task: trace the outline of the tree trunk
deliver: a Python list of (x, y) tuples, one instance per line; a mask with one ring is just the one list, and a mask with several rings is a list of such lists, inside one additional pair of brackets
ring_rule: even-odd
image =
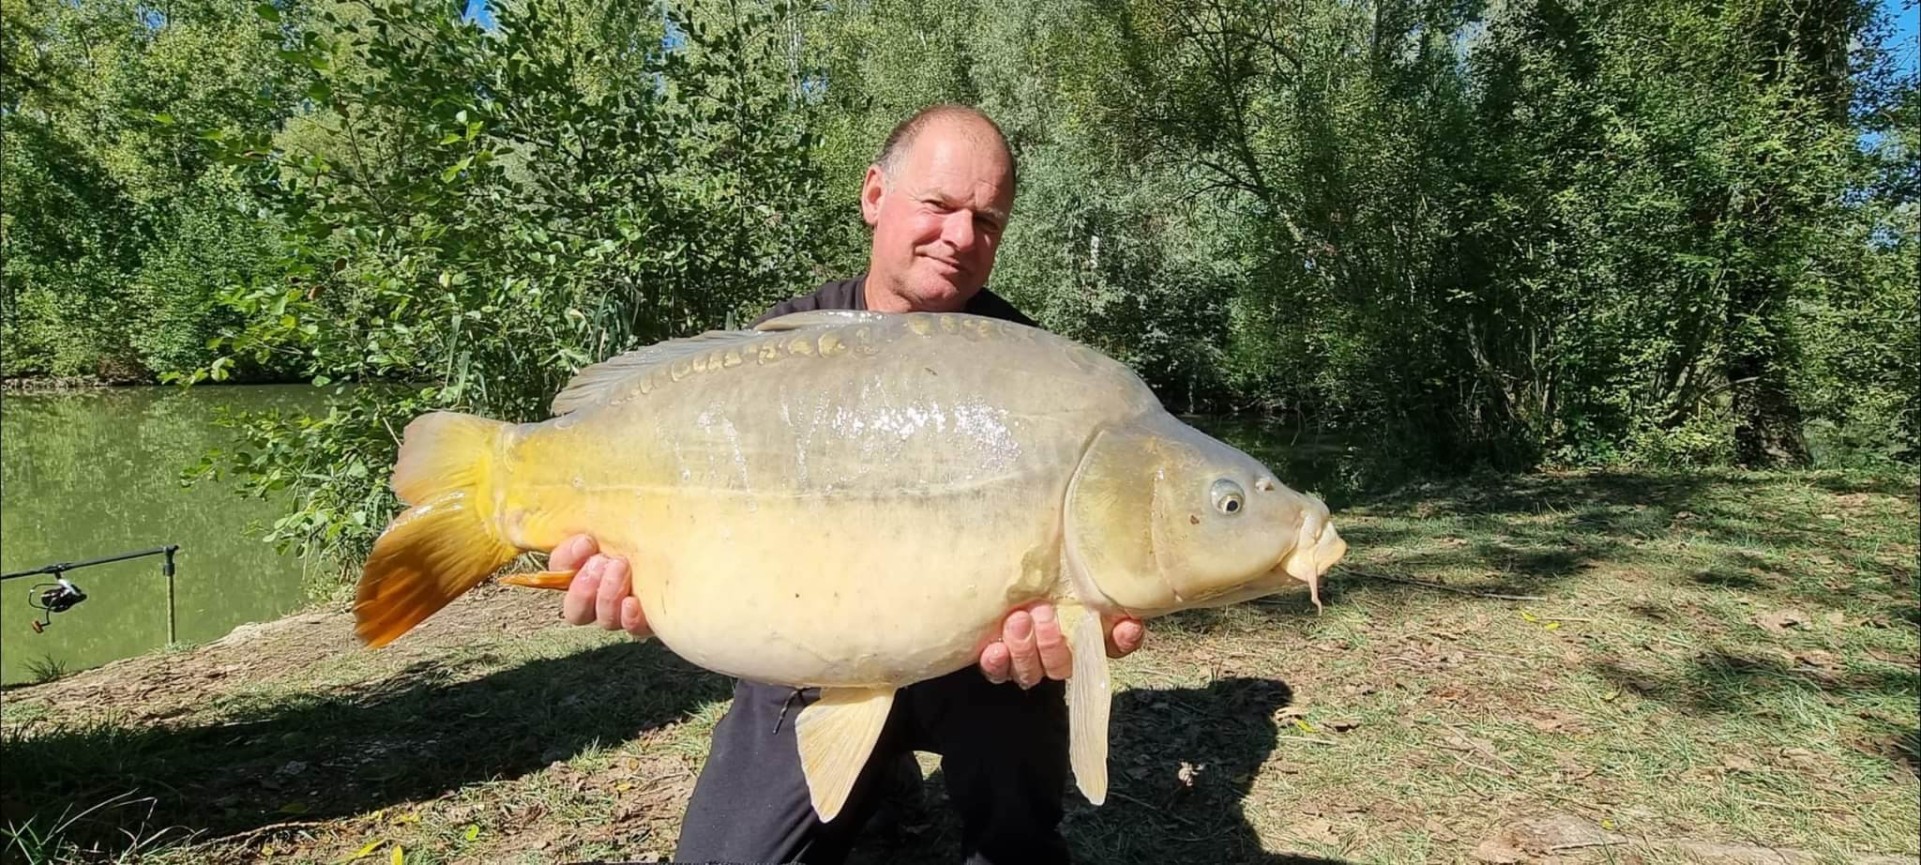
[[(1784, 342), (1778, 338), (1758, 339), (1737, 339), (1731, 347), (1725, 369), (1730, 385), (1735, 423), (1735, 457), (1738, 464), (1750, 468), (1806, 467), (1811, 460), (1802, 431), (1802, 414), (1787, 381), (1788, 361), (1777, 350)], [(1761, 307), (1740, 304), (1737, 299), (1737, 309), (1753, 310)], [(1762, 322), (1762, 329), (1771, 331), (1770, 322)], [(1749, 292), (1735, 291), (1736, 298)], [(1756, 294), (1768, 293), (1763, 286)]]

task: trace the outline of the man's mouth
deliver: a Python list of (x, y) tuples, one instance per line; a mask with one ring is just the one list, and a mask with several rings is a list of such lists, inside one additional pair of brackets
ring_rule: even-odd
[(954, 275), (959, 275), (965, 272), (965, 268), (958, 262), (934, 256), (924, 256), (924, 258), (949, 274)]

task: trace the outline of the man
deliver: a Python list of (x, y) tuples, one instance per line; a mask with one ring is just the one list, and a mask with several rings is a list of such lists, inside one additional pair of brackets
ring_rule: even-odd
[[(1067, 774), (1067, 724), (1062, 681), (1071, 673), (1071, 653), (1050, 605), (1040, 604), (1007, 615), (1000, 640), (984, 649), (978, 666), (902, 689), (875, 751), (842, 812), (830, 825), (813, 815), (795, 744), (792, 718), (816, 693), (739, 681), (731, 708), (715, 727), (709, 756), (686, 812), (676, 861), (835, 863), (843, 858), (903, 758), (916, 749), (940, 753), (950, 799), (962, 814), (964, 854), (968, 863), (1065, 862), (1066, 846), (1058, 831)], [(1016, 180), (1013, 157), (998, 127), (984, 115), (966, 107), (937, 104), (896, 126), (865, 178), (859, 203), (872, 235), (869, 271), (862, 277), (824, 284), (815, 294), (778, 304), (760, 320), (806, 309), (865, 309), (879, 312), (960, 311), (1034, 324), (1003, 299), (984, 288), (1013, 202)], [(579, 570), (562, 605), (566, 621), (649, 634), (624, 561), (598, 555), (591, 538), (575, 537), (552, 552), (551, 568)], [(1120, 657), (1140, 647), (1145, 631), (1137, 619), (1108, 622), (1108, 654)]]

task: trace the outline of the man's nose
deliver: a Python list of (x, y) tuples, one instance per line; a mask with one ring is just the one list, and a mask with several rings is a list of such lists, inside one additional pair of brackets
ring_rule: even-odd
[(958, 251), (966, 251), (971, 249), (978, 237), (974, 227), (974, 215), (966, 210), (958, 210), (948, 215), (943, 230), (943, 238)]

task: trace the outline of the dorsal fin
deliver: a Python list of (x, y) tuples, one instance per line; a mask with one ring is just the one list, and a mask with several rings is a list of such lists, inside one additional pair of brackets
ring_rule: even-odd
[(781, 332), (809, 327), (841, 325), (873, 321), (883, 318), (885, 314), (863, 310), (815, 310), (791, 313), (765, 321), (754, 327), (757, 332)]
[(737, 344), (765, 338), (763, 334), (752, 331), (730, 331), (714, 330), (694, 336), (668, 340), (620, 354), (581, 369), (556, 396), (551, 405), (552, 414), (561, 415), (607, 401), (619, 387), (659, 366), (695, 356), (732, 343)]
[(882, 313), (847, 310), (817, 310), (789, 314), (763, 322), (752, 330), (712, 330), (693, 336), (667, 340), (621, 354), (580, 369), (550, 404), (553, 415), (561, 415), (608, 401), (624, 386), (660, 367), (678, 360), (691, 358), (730, 344), (744, 344), (767, 338), (771, 334), (816, 327), (838, 326), (882, 318)]

